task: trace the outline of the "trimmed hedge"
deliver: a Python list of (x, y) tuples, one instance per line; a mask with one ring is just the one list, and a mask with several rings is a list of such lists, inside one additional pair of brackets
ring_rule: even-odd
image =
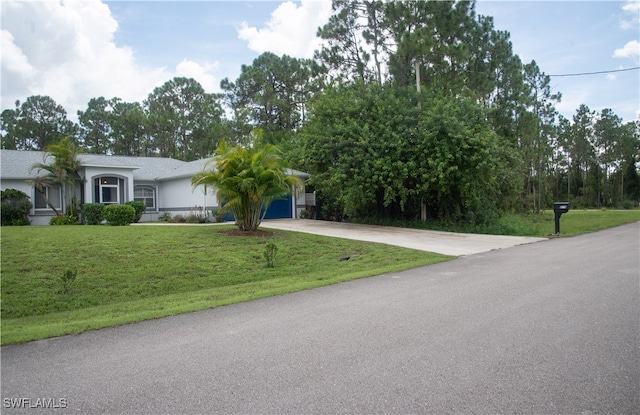
[(136, 216), (136, 212), (135, 208), (129, 205), (123, 204), (109, 204), (104, 209), (104, 217), (108, 224), (112, 226), (123, 226), (128, 225), (134, 222)]
[(134, 222), (137, 223), (141, 218), (146, 209), (146, 207), (145, 203), (138, 201), (129, 201), (124, 203), (127, 205), (132, 206), (135, 210), (135, 217)]
[(99, 203), (87, 203), (82, 206), (82, 215), (83, 223), (87, 225), (99, 225), (104, 219), (104, 205)]

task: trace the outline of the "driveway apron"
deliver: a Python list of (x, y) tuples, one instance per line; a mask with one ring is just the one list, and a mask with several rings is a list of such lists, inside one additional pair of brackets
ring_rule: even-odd
[(391, 227), (313, 220), (291, 219), (280, 219), (262, 221), (261, 227), (275, 229), (308, 233), (312, 234), (385, 244), (454, 256), (469, 255), (547, 240), (545, 238), (487, 235), (444, 232)]

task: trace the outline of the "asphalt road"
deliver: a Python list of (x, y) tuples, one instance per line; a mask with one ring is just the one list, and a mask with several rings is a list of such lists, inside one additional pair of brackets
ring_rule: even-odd
[[(1, 349), (2, 413), (173, 413), (250, 413), (254, 414), (307, 413), (407, 413), (640, 414), (640, 222), (605, 231), (572, 238), (562, 238), (462, 257), (448, 263), (200, 312)], [(66, 407), (54, 410), (28, 407), (45, 404)]]

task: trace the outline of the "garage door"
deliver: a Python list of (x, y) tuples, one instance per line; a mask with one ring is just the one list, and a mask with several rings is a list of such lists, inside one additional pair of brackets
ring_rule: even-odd
[(292, 218), (292, 198), (293, 197), (289, 196), (285, 199), (277, 200), (272, 202), (268, 209), (264, 218), (267, 219), (273, 219)]
[[(293, 218), (292, 211), (292, 196), (289, 196), (285, 199), (277, 200), (271, 203), (265, 215), (264, 219), (276, 219)], [(235, 221), (235, 217), (230, 210), (225, 217), (223, 221)]]

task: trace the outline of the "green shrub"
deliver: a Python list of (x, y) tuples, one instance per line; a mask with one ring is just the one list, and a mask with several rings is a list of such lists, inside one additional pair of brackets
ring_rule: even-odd
[(131, 206), (135, 209), (135, 214), (134, 223), (138, 223), (146, 209), (146, 204), (140, 201), (129, 201), (124, 204)]
[(201, 215), (197, 214), (189, 214), (185, 219), (187, 224), (188, 223), (207, 223), (208, 220), (206, 216)]
[(132, 206), (124, 204), (109, 204), (104, 209), (104, 217), (108, 224), (112, 226), (123, 226), (128, 225), (134, 222), (136, 214), (135, 208)]
[(1, 192), (1, 204), (0, 208), (1, 214), (1, 225), (3, 226), (12, 225), (17, 226), (30, 224), (28, 216), (32, 208), (32, 204), (29, 200), (29, 196), (23, 192), (15, 189), (7, 189)]
[(104, 219), (104, 205), (99, 203), (87, 203), (82, 206), (82, 213), (83, 223), (89, 225), (99, 225)]
[(267, 262), (267, 268), (271, 268), (275, 267), (275, 260), (278, 248), (277, 247), (274, 243), (270, 242), (268, 243), (267, 243), (265, 247), (264, 256)]
[(167, 212), (163, 212), (158, 218), (158, 221), (163, 222), (170, 222), (172, 217), (171, 213)]
[(56, 216), (51, 218), (49, 224), (52, 225), (77, 225), (79, 224), (78, 219), (76, 216), (67, 216), (64, 215), (60, 216)]
[(186, 219), (183, 215), (179, 214), (172, 217), (170, 218), (169, 222), (172, 223), (186, 223)]

